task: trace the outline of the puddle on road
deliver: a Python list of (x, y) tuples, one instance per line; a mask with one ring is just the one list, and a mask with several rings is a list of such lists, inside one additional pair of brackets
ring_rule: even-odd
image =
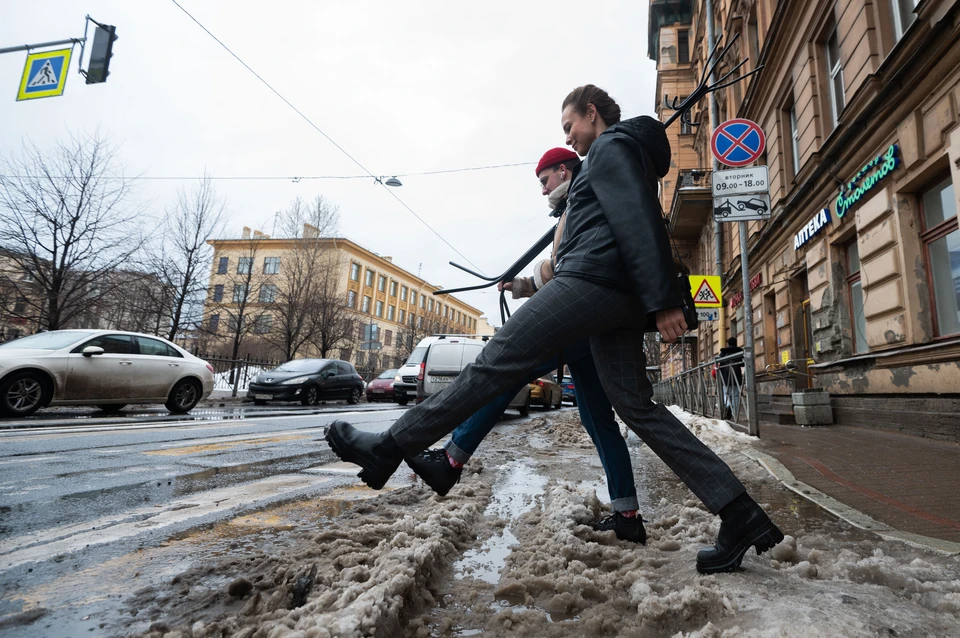
[(507, 526), (498, 534), (489, 538), (478, 548), (468, 550), (453, 567), (455, 578), (474, 578), (495, 585), (499, 582), (500, 574), (511, 547), (517, 544), (517, 539), (509, 529), (510, 523), (533, 507), (535, 497), (542, 493), (547, 481), (546, 477), (537, 474), (528, 463), (512, 464), (494, 485), (492, 500), (483, 514), (483, 518), (500, 518), (507, 521)]

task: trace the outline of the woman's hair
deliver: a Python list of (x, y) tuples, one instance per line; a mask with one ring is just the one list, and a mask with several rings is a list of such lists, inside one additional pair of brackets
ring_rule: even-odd
[(572, 105), (576, 112), (582, 115), (586, 113), (588, 104), (594, 105), (599, 115), (608, 126), (619, 122), (621, 115), (620, 108), (614, 100), (602, 89), (591, 84), (577, 87), (563, 100), (562, 110)]

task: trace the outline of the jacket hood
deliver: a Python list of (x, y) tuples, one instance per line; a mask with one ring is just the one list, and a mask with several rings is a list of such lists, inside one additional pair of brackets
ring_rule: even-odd
[(662, 122), (649, 116), (638, 116), (620, 122), (608, 128), (604, 133), (621, 133), (633, 139), (643, 147), (653, 164), (657, 177), (661, 178), (665, 176), (670, 168), (671, 156), (671, 148)]

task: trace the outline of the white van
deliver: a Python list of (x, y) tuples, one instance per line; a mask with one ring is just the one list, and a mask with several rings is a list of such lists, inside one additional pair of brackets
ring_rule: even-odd
[[(467, 365), (474, 362), (482, 350), (487, 340), (458, 335), (438, 335), (425, 338), (415, 348), (406, 362), (398, 371), (399, 380), (395, 382), (394, 389), (401, 405), (405, 405), (409, 400), (414, 399), (419, 402), (440, 391), (455, 379)], [(530, 386), (525, 385), (508, 407), (519, 410), (522, 416), (528, 415), (530, 404)]]

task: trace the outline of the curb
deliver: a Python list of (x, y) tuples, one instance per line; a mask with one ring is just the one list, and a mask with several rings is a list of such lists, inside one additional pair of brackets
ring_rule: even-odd
[(885, 540), (896, 540), (913, 547), (932, 551), (947, 556), (960, 555), (960, 543), (948, 541), (897, 530), (845, 504), (807, 484), (797, 480), (787, 468), (772, 456), (755, 450), (746, 450), (741, 453), (759, 464), (788, 489), (816, 504), (827, 511), (857, 528), (864, 529), (875, 533)]

